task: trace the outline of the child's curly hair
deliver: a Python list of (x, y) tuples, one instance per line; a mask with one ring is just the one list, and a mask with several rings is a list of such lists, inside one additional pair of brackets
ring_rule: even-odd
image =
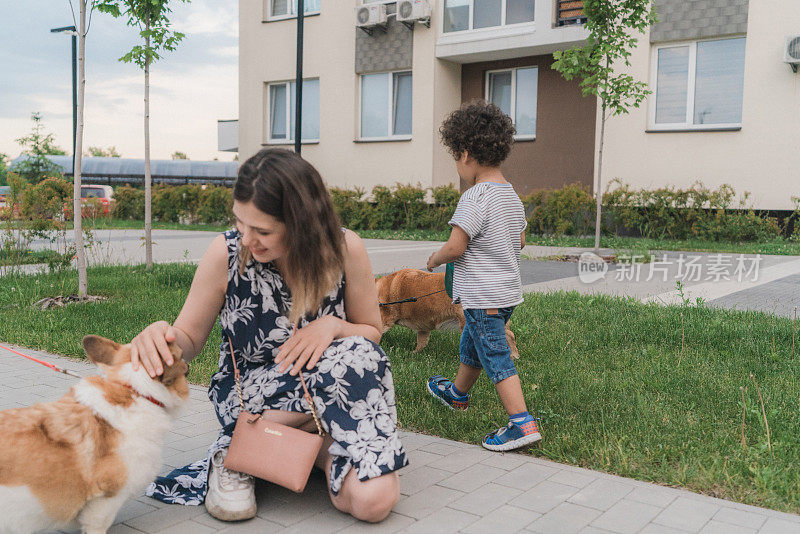
[(464, 104), (445, 119), (439, 130), (442, 142), (451, 154), (458, 160), (465, 151), (482, 166), (497, 167), (508, 157), (513, 144), (516, 131), (511, 119), (497, 105), (478, 99)]

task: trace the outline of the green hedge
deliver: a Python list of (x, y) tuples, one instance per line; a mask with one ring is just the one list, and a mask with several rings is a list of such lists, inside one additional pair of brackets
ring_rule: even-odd
[[(685, 189), (669, 187), (650, 190), (632, 188), (618, 181), (613, 181), (603, 196), (602, 232), (607, 235), (631, 235), (657, 239), (700, 239), (714, 241), (759, 241), (772, 239), (784, 233), (790, 234), (790, 226), (796, 226), (792, 238), (800, 241), (800, 224), (793, 225), (794, 220), (800, 220), (800, 198), (796, 202), (798, 207), (782, 228), (777, 219), (747, 207), (748, 193), (738, 199), (733, 188), (727, 184), (713, 190), (698, 182)], [(369, 194), (362, 188), (330, 188), (331, 198), (344, 226), (354, 230), (370, 229), (385, 230), (446, 230), (461, 194), (451, 185), (427, 189), (419, 186), (397, 184), (392, 187), (375, 186)], [(596, 206), (587, 186), (575, 183), (558, 189), (538, 191), (522, 199), (526, 209), (530, 233), (549, 235), (588, 235), (594, 233)], [(195, 185), (168, 186), (154, 186), (152, 202), (154, 219), (167, 222), (218, 223), (229, 222), (233, 191), (229, 188)], [(144, 190), (128, 187), (118, 187), (115, 194), (114, 217), (124, 219), (144, 219)]]
[[(359, 188), (351, 189), (332, 188), (330, 191), (334, 205), (345, 227), (356, 230), (367, 229), (391, 230), (400, 228), (407, 229), (444, 230), (448, 228), (448, 223), (454, 212), (460, 195), (458, 191), (450, 185), (427, 189), (417, 186), (397, 184), (392, 188), (378, 185), (372, 189), (371, 198), (367, 198), (365, 190)], [(432, 203), (427, 202), (429, 192)]]
[[(232, 196), (232, 189), (219, 186), (212, 186), (188, 185), (174, 186), (158, 185), (152, 188), (151, 206), (154, 220), (169, 222), (205, 223), (211, 224), (229, 222), (231, 218)], [(116, 188), (114, 197), (115, 201), (113, 214), (114, 218), (140, 220), (144, 219), (144, 190), (127, 186)]]
[[(659, 239), (700, 239), (714, 241), (758, 241), (772, 239), (781, 235), (782, 230), (777, 219), (747, 207), (748, 193), (736, 202), (735, 190), (725, 183), (716, 189), (709, 189), (699, 182), (686, 189), (668, 187), (651, 190), (635, 189), (615, 179), (603, 197), (601, 231), (607, 235), (631, 235)], [(587, 187), (580, 184), (570, 184), (560, 189), (540, 191), (524, 198), (531, 232), (539, 234), (565, 235), (587, 235), (595, 232), (596, 204)]]

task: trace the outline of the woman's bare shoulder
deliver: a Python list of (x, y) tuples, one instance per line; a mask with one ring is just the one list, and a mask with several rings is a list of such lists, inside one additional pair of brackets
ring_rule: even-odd
[(225, 236), (223, 233), (214, 238), (203, 257), (198, 264), (198, 268), (195, 276), (210, 284), (221, 286), (224, 293), (227, 282), (228, 258), (228, 249)]
[(345, 236), (345, 252), (348, 256), (366, 254), (366, 248), (360, 236), (355, 232), (346, 228), (344, 232)]
[(222, 262), (227, 268), (228, 250), (225, 234), (219, 234), (213, 239), (202, 260), (209, 259), (211, 263), (218, 263)]

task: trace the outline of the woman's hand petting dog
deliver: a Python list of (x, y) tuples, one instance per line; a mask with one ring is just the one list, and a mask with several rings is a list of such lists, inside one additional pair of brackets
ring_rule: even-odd
[(173, 357), (168, 344), (177, 340), (175, 328), (165, 321), (159, 321), (149, 325), (131, 341), (131, 362), (133, 370), (137, 372), (140, 363), (152, 378), (163, 373), (163, 364), (169, 366), (173, 364)]
[(315, 367), (323, 353), (339, 335), (341, 327), (341, 319), (328, 315), (314, 320), (301, 329), (295, 328), (292, 335), (281, 347), (275, 359), (275, 363), (280, 363), (279, 370), (284, 373), (291, 367), (290, 375), (297, 375), (305, 365), (309, 370)]

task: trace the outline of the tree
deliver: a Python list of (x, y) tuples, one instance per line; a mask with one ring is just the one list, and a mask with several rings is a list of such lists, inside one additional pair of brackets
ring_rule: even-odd
[(171, 160), (189, 160), (188, 156), (184, 152), (176, 151), (171, 155)]
[(45, 133), (40, 112), (35, 112), (30, 116), (33, 123), (32, 132), (28, 135), (15, 140), (23, 147), (22, 154), (28, 157), (16, 163), (10, 170), (18, 174), (30, 183), (35, 184), (48, 177), (60, 177), (64, 170), (58, 165), (52, 162), (47, 155), (66, 155), (65, 151), (54, 144), (54, 133)]
[[(184, 34), (172, 30), (169, 16), (172, 11), (169, 6), (169, 0), (94, 0), (99, 11), (107, 13), (116, 18), (124, 17), (128, 26), (137, 27), (144, 43), (133, 47), (128, 53), (121, 57), (119, 61), (137, 64), (144, 72), (144, 128), (145, 150), (145, 244), (147, 269), (152, 267), (152, 211), (151, 198), (152, 182), (150, 166), (149, 95), (150, 64), (161, 58), (161, 52), (175, 50), (180, 41), (184, 38)], [(174, 0), (178, 2), (187, 2), (190, 0)]]
[(584, 13), (587, 17), (586, 28), (589, 32), (586, 46), (554, 52), (553, 69), (561, 73), (567, 81), (577, 77), (581, 79), (580, 85), (584, 96), (593, 95), (600, 98), (602, 107), (597, 179), (595, 188), (596, 208), (595, 254), (599, 254), (601, 223), (602, 183), (602, 171), (605, 125), (608, 118), (629, 112), (631, 106), (638, 107), (650, 93), (645, 82), (636, 81), (631, 75), (616, 72), (615, 67), (630, 66), (631, 50), (637, 46), (638, 40), (633, 34), (643, 33), (656, 21), (652, 0), (584, 0)]
[(84, 127), (85, 83), (85, 44), (87, 32), (87, 9), (89, 0), (78, 0), (80, 10), (78, 29), (78, 67), (77, 100), (77, 121), (73, 176), (74, 174), (73, 195), (73, 225), (79, 283), (78, 288), (78, 298), (85, 298), (88, 294), (87, 262), (83, 243), (82, 220), (81, 189), (82, 156)]
[(101, 147), (88, 147), (88, 153), (83, 155), (89, 156), (96, 157), (107, 157), (120, 158), (121, 156), (117, 150), (115, 146), (111, 146), (105, 149)]
[(8, 167), (8, 157), (5, 153), (0, 153), (0, 186), (4, 186), (8, 185), (7, 179)]

